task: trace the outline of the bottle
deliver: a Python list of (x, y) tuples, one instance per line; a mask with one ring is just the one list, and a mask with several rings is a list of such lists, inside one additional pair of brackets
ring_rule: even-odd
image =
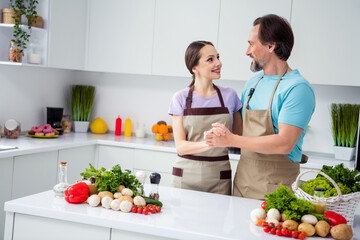
[(155, 172), (156, 173), (151, 173), (150, 178), (151, 185), (152, 187), (151, 191), (149, 195), (149, 198), (156, 200), (159, 200), (158, 186), (161, 178), (161, 176), (160, 174)]
[(9, 52), (8, 56), (9, 58), (8, 57), (9, 62), (20, 62), (21, 64), (22, 60), (22, 54), (21, 49), (17, 47), (14, 41), (10, 41)]
[(60, 182), (53, 187), (53, 191), (55, 192), (55, 197), (57, 198), (61, 198), (65, 196), (64, 193), (64, 192), (70, 185), (67, 181), (67, 162), (60, 162), (59, 168), (58, 181)]
[(121, 134), (121, 128), (122, 120), (119, 115), (117, 119), (116, 119), (115, 134), (116, 136), (120, 136)]
[(325, 190), (322, 188), (316, 188), (318, 187), (314, 188), (314, 196), (315, 200), (310, 202), (312, 203), (312, 204), (315, 208), (315, 212), (323, 215), (326, 210), (326, 203), (324, 198), (324, 194)]
[(125, 129), (124, 136), (127, 137), (131, 137), (131, 119), (128, 117), (125, 121)]

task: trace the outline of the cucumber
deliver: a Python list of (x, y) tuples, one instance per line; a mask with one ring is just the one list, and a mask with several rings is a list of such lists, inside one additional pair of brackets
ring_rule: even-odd
[(145, 199), (146, 203), (146, 204), (150, 204), (155, 205), (162, 207), (163, 206), (162, 202), (161, 202), (157, 200), (152, 199), (148, 197), (142, 197)]

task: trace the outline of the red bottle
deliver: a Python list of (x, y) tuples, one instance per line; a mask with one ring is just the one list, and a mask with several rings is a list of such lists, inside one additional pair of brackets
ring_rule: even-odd
[(122, 120), (119, 115), (117, 119), (116, 119), (115, 134), (116, 136), (120, 136), (121, 134), (121, 130)]

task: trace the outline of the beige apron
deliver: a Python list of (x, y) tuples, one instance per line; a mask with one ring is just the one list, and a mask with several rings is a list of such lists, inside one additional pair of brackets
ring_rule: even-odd
[[(243, 197), (257, 199), (264, 199), (264, 195), (270, 193), (275, 192), (281, 183), (282, 184), (290, 188), (291, 185), (295, 180), (299, 173), (299, 163), (292, 162), (286, 155), (280, 154), (263, 154), (242, 149), (240, 160), (238, 164), (234, 182), (234, 186), (233, 195)], [(249, 110), (248, 105), (255, 88), (262, 78), (261, 78), (251, 90), (243, 110), (243, 136), (262, 136), (275, 134), (271, 113), (271, 107), (274, 94), (277, 87), (281, 79), (288, 69), (288, 65), (286, 65), (278, 79), (273, 90), (268, 108), (265, 110)], [(304, 154), (302, 159), (305, 163), (307, 157)]]
[[(173, 167), (173, 173), (171, 183), (173, 187), (230, 195), (231, 193), (231, 170), (227, 148), (217, 147), (219, 148), (213, 148), (205, 152), (189, 155), (178, 155)], [(229, 111), (224, 105), (223, 99), (220, 90), (214, 85), (218, 95), (222, 107), (200, 108), (191, 108), (192, 98), (194, 87), (190, 88), (186, 102), (186, 109), (184, 109), (183, 123), (187, 141), (198, 142), (204, 139), (203, 133), (211, 129), (211, 124), (215, 122), (223, 123), (226, 127), (231, 128), (231, 120)]]

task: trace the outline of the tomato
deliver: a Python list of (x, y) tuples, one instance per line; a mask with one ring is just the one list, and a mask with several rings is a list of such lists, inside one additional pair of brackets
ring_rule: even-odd
[(288, 229), (287, 228), (288, 234), (287, 235), (288, 237), (292, 237), (292, 231)]
[(268, 224), (265, 220), (262, 224), (262, 227), (267, 226), (268, 226)]
[(289, 232), (286, 228), (282, 228), (281, 231), (282, 235), (284, 236), (288, 236), (288, 232)]
[(137, 207), (133, 206), (131, 209), (131, 210), (133, 213), (137, 213), (138, 209)]
[(141, 214), (143, 211), (143, 210), (140, 206), (137, 210), (137, 212)]
[(148, 215), (149, 211), (145, 208), (142, 210), (142, 214), (147, 215)]
[(266, 206), (267, 202), (265, 201), (261, 204), (261, 208), (265, 210), (266, 208)]
[(274, 223), (272, 222), (270, 222), (269, 225), (270, 227), (274, 227)]
[(298, 236), (298, 231), (294, 230), (295, 231), (291, 231), (292, 236), (293, 238), (297, 238)]
[(157, 212), (161, 212), (161, 207), (159, 206), (155, 206)]
[(149, 207), (149, 211), (154, 214), (156, 213), (155, 207)]
[(275, 228), (271, 228), (270, 231), (271, 234), (275, 235), (276, 231), (275, 232)]
[(271, 230), (270, 229), (269, 226), (265, 225), (264, 227), (263, 225), (263, 231), (267, 233)]
[(276, 229), (275, 233), (276, 233), (277, 236), (282, 236), (282, 234), (281, 229)]
[(298, 234), (298, 238), (300, 239), (304, 239), (307, 235), (306, 236), (306, 232), (302, 232)]

